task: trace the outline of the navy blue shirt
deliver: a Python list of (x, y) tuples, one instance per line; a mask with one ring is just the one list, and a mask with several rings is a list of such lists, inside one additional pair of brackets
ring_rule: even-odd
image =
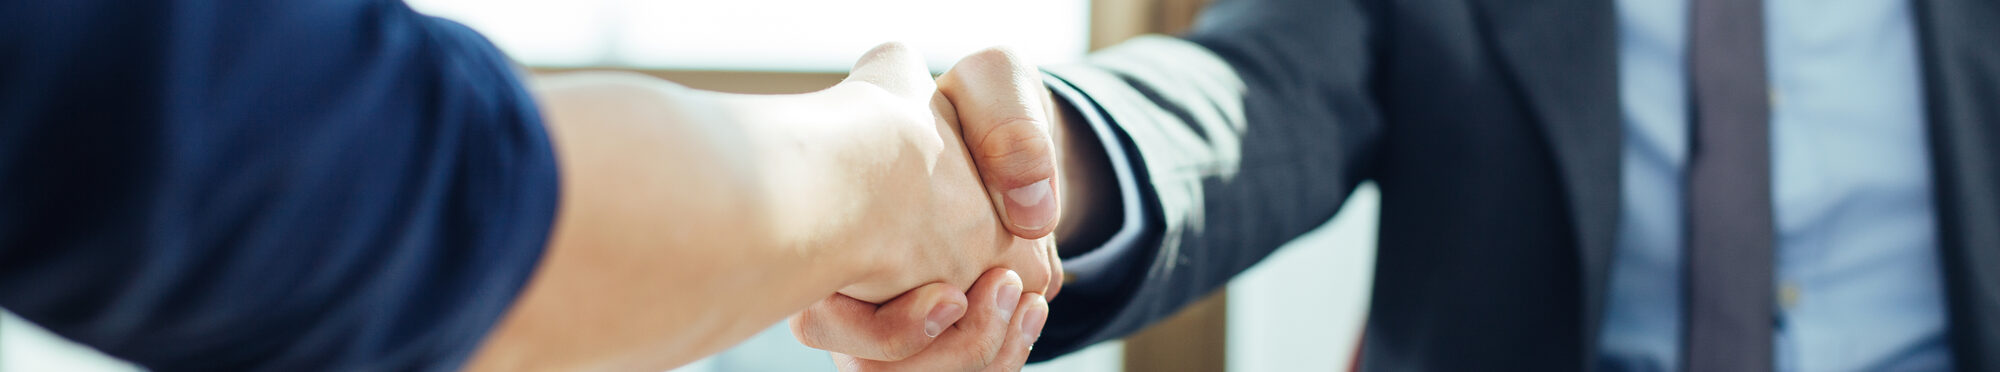
[(471, 353), (525, 283), (541, 254), (557, 204), (557, 169), (535, 106), (508, 60), (479, 35), (461, 25), (416, 13), (397, 0), (23, 0), (0, 2), (0, 305), (56, 333), (156, 370), (436, 370), (456, 368)]

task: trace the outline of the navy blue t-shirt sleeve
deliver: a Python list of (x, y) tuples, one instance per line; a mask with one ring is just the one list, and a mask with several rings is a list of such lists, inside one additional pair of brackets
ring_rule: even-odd
[(0, 2), (0, 216), (0, 305), (63, 336), (157, 370), (445, 370), (459, 366), (513, 301), (541, 256), (557, 205), (557, 169), (536, 108), (509, 61), (481, 36), (459, 24), (415, 13), (399, 1), (291, 0), (37, 0)]

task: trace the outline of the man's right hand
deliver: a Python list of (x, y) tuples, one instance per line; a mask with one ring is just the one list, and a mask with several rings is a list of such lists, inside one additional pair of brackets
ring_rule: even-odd
[[(794, 334), (806, 345), (834, 352), (838, 367), (846, 371), (883, 370), (962, 371), (1019, 370), (1048, 313), (1044, 292), (1050, 299), (1059, 292), (1062, 280), (1060, 258), (1050, 250), (1046, 270), (1026, 270), (1022, 272), (1046, 272), (1049, 277), (1026, 281), (1050, 283), (1045, 287), (1021, 288), (1022, 277), (998, 268), (980, 278), (963, 300), (955, 294), (956, 289), (948, 285), (923, 286), (879, 306), (838, 295), (828, 298), (792, 319)], [(1008, 231), (1022, 238), (1048, 238), (1064, 215), (1061, 190), (1066, 190), (1057, 166), (1058, 152), (1054, 120), (1061, 120), (1038, 69), (1004, 48), (993, 48), (969, 55), (937, 80), (938, 90), (955, 108), (962, 138), (996, 211)], [(971, 305), (962, 319), (941, 334), (914, 332), (937, 320), (927, 320), (926, 313), (968, 301)], [(1001, 300), (1019, 295), (1018, 301)]]

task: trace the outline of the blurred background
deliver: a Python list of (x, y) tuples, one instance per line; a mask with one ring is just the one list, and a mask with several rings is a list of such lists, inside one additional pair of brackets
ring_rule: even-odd
[[(1009, 45), (1035, 63), (1073, 63), (1090, 51), (1145, 33), (1179, 33), (1187, 28), (1207, 0), (1024, 0), (1002, 1), (928, 0), (737, 0), (721, 1), (637, 0), (408, 0), (415, 9), (460, 21), (482, 32), (518, 61), (538, 72), (612, 69), (645, 73), (701, 89), (748, 93), (791, 93), (817, 90), (837, 82), (860, 54), (883, 41), (902, 41), (923, 52), (934, 72), (939, 72), (964, 55), (991, 45)], [(1364, 321), (1374, 255), (1376, 190), (1364, 185), (1335, 220), (1286, 247), (1212, 297), (1125, 341), (1108, 342), (1048, 363), (1028, 366), (1027, 371), (1348, 371)], [(0, 317), (0, 371), (135, 371), (140, 369), (52, 335), (8, 313)], [(827, 354), (800, 346), (781, 323), (735, 348), (676, 371), (833, 371)]]

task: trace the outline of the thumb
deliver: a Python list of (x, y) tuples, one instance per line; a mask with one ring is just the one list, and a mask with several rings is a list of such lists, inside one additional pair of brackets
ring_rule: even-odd
[(1005, 48), (989, 48), (966, 57), (935, 81), (937, 88), (957, 108), (966, 146), (1003, 221), (1014, 235), (1031, 239), (1043, 237), (1053, 231), (1060, 213), (1057, 193), (1058, 187), (1055, 146), (1051, 135), (1046, 88), (1042, 85), (1037, 69)]

